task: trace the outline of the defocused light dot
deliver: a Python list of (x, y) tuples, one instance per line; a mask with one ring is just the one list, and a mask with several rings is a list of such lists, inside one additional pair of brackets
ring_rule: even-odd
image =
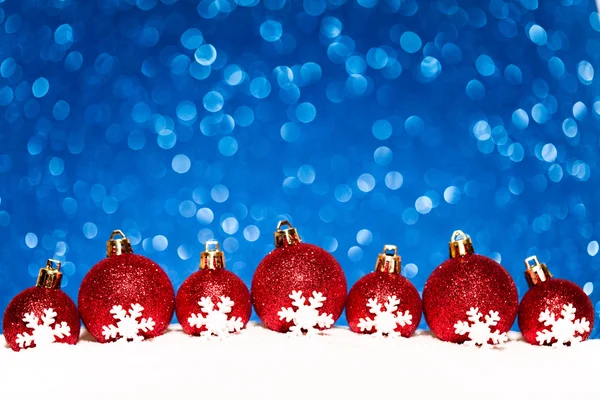
[(64, 63), (67, 70), (73, 72), (79, 69), (81, 66), (83, 62), (83, 57), (81, 53), (77, 51), (73, 51), (66, 56)]
[(214, 214), (210, 208), (200, 208), (196, 214), (196, 217), (199, 222), (206, 225), (211, 224), (214, 218)]
[(367, 246), (371, 244), (373, 239), (373, 234), (367, 229), (362, 229), (357, 233), (356, 237), (357, 243), (364, 246)]
[(436, 58), (431, 56), (426, 56), (422, 61), (420, 65), (421, 73), (427, 78), (433, 78), (440, 74), (442, 69), (441, 65)]
[(188, 156), (187, 156), (183, 154), (179, 154), (173, 157), (171, 165), (173, 170), (178, 173), (181, 174), (188, 172), (191, 166), (191, 162)]
[(250, 93), (256, 98), (261, 99), (266, 98), (270, 94), (271, 90), (271, 85), (269, 81), (264, 77), (257, 77), (251, 81), (250, 86)]
[(583, 289), (584, 293), (588, 295), (588, 296), (591, 295), (594, 289), (594, 285), (592, 282), (588, 282), (584, 284)]
[(59, 26), (56, 30), (54, 34), (54, 40), (57, 44), (62, 45), (64, 45), (73, 42), (73, 32), (72, 27), (68, 24), (64, 24)]
[(579, 101), (573, 105), (573, 107), (572, 111), (575, 118), (581, 121), (584, 119), (587, 114), (587, 108), (586, 106), (583, 102)]
[(229, 195), (229, 191), (227, 187), (223, 185), (220, 184), (215, 186), (211, 189), (211, 195), (212, 199), (218, 203), (222, 203), (226, 201), (228, 199)]
[(235, 138), (234, 138), (230, 136), (226, 136), (222, 138), (221, 138), (218, 144), (218, 148), (220, 153), (225, 156), (231, 156), (235, 154), (237, 152), (238, 148), (238, 143)]
[(236, 86), (242, 82), (244, 75), (243, 70), (237, 65), (233, 64), (229, 65), (225, 68), (223, 73), (225, 82), (232, 86)]
[(323, 35), (328, 38), (332, 39), (337, 37), (341, 34), (342, 30), (342, 24), (340, 20), (334, 17), (325, 17), (321, 22), (321, 26), (320, 30)]
[(313, 167), (309, 165), (303, 165), (298, 169), (297, 176), (300, 181), (305, 184), (311, 184), (314, 182), (316, 175), (315, 171)]
[(270, 42), (274, 42), (280, 39), (282, 35), (282, 26), (280, 22), (273, 20), (267, 20), (261, 24), (260, 29), (260, 33), (264, 40)]
[(557, 150), (555, 146), (551, 143), (548, 143), (543, 146), (542, 151), (542, 158), (547, 162), (553, 162), (556, 160), (557, 154)]
[(35, 97), (40, 98), (44, 96), (48, 93), (49, 89), (49, 83), (47, 79), (43, 77), (39, 77), (41, 78), (36, 79), (33, 84), (32, 87), (32, 92)]
[(598, 241), (590, 241), (587, 247), (587, 251), (590, 256), (596, 256), (598, 253), (600, 247)]
[(60, 175), (63, 173), (64, 169), (64, 163), (62, 159), (58, 157), (54, 157), (50, 160), (49, 165), (49, 171), (51, 175), (56, 176)]
[(379, 165), (385, 166), (386, 165), (390, 164), (392, 161), (393, 155), (391, 149), (385, 146), (380, 146), (382, 147), (377, 148), (374, 153), (374, 161)]
[(187, 49), (192, 50), (196, 49), (202, 45), (203, 41), (203, 36), (200, 30), (196, 28), (190, 28), (183, 33), (181, 37), (181, 42), (183, 46)]
[(536, 103), (532, 108), (531, 114), (534, 121), (540, 124), (542, 124), (548, 121), (549, 117), (548, 116), (548, 111), (546, 107), (541, 103)]
[(243, 235), (246, 240), (250, 242), (254, 242), (258, 239), (260, 235), (260, 231), (258, 227), (254, 225), (250, 225), (245, 228), (244, 227)]
[(288, 122), (282, 125), (280, 132), (283, 139), (288, 142), (293, 142), (299, 139), (301, 135), (301, 132), (299, 126), (293, 122)]
[(351, 261), (356, 262), (358, 262), (362, 260), (363, 255), (363, 251), (360, 247), (356, 246), (352, 246), (348, 251), (348, 257)]
[(418, 212), (422, 214), (428, 214), (431, 210), (433, 206), (432, 201), (429, 197), (425, 196), (422, 196), (417, 199), (415, 203), (415, 207)]
[(38, 239), (35, 233), (31, 233), (27, 233), (25, 237), (25, 242), (28, 248), (32, 249), (36, 247), (38, 243)]
[(476, 79), (472, 79), (467, 83), (466, 88), (466, 92), (469, 97), (473, 100), (480, 100), (484, 98), (485, 96), (485, 88), (483, 84), (478, 80)]
[(240, 106), (235, 110), (233, 117), (236, 124), (242, 127), (248, 127), (253, 123), (254, 119), (254, 113), (252, 109), (246, 106)]
[(195, 52), (194, 56), (197, 63), (203, 66), (207, 66), (212, 65), (215, 61), (217, 57), (217, 52), (214, 46), (210, 44), (204, 44), (199, 47)]
[(382, 120), (378, 120), (373, 123), (372, 130), (373, 135), (379, 140), (383, 140), (387, 139), (391, 136), (392, 132), (392, 126), (390, 122), (384, 119)]
[(594, 77), (594, 69), (592, 65), (587, 61), (584, 60), (579, 63), (577, 68), (579, 80), (584, 84), (586, 85), (590, 85)]
[(348, 57), (346, 61), (346, 70), (350, 75), (355, 74), (362, 74), (366, 71), (367, 64), (363, 57), (359, 55), (353, 55)]
[(98, 232), (97, 226), (94, 223), (90, 222), (86, 222), (83, 226), (83, 232), (84, 236), (88, 239), (92, 239), (95, 238)]
[(479, 73), (484, 76), (490, 76), (494, 74), (495, 70), (495, 65), (493, 60), (488, 55), (482, 54), (477, 58), (476, 63), (476, 68)]
[(300, 122), (308, 123), (314, 120), (316, 116), (316, 109), (314, 105), (308, 102), (305, 102), (298, 105), (296, 109), (296, 116)]
[(366, 174), (361, 174), (357, 180), (357, 185), (359, 189), (363, 192), (369, 192), (373, 190), (375, 186), (375, 179), (371, 174), (365, 173)]
[(514, 111), (512, 115), (512, 119), (513, 125), (517, 128), (522, 130), (527, 128), (529, 123), (529, 117), (527, 113), (527, 112), (522, 109), (518, 109)]
[(166, 237), (162, 235), (155, 235), (152, 240), (152, 244), (153, 248), (157, 251), (164, 251), (168, 246), (168, 241)]
[(314, 16), (318, 16), (320, 15), (325, 11), (326, 7), (326, 0), (303, 0), (303, 3), (304, 9), (308, 15)]
[(522, 81), (522, 73), (518, 66), (511, 64), (505, 68), (504, 75), (505, 79), (509, 84), (516, 85), (520, 84)]
[(408, 225), (413, 225), (417, 223), (419, 218), (419, 214), (416, 209), (412, 208), (408, 208), (403, 211), (402, 216), (403, 222)]
[(528, 32), (530, 40), (537, 45), (542, 46), (546, 44), (547, 42), (547, 34), (545, 30), (540, 26), (536, 24), (535, 24), (530, 27)]
[(386, 174), (385, 181), (385, 183), (388, 188), (392, 190), (396, 190), (400, 188), (402, 186), (403, 182), (403, 177), (400, 172), (395, 171), (391, 171)]
[(187, 245), (180, 245), (177, 250), (177, 253), (180, 259), (185, 260), (187, 260), (191, 258), (192, 257), (192, 253)]
[(228, 217), (222, 222), (221, 226), (224, 232), (231, 235), (235, 234), (238, 230), (239, 228), (239, 224), (238, 220), (234, 217)]
[(189, 200), (184, 200), (186, 201), (181, 202), (179, 206), (179, 214), (186, 218), (190, 218), (194, 216), (196, 213), (196, 205), (193, 201)]
[(115, 213), (118, 208), (118, 202), (115, 198), (111, 196), (106, 196), (102, 201), (102, 208), (105, 213), (110, 215), (111, 214)]
[(64, 100), (60, 100), (54, 105), (53, 110), (53, 115), (55, 119), (60, 121), (65, 120), (68, 116), (70, 112), (70, 108), (69, 104), (65, 101)]
[(345, 184), (341, 184), (336, 187), (334, 191), (334, 195), (337, 201), (344, 203), (349, 201), (351, 199), (352, 195), (352, 191), (351, 187)]
[(219, 92), (215, 91), (211, 91), (206, 94), (203, 99), (203, 104), (205, 109), (210, 112), (216, 112), (221, 110), (223, 106), (224, 102), (223, 96)]
[(460, 189), (458, 187), (454, 186), (450, 186), (445, 189), (444, 194), (444, 199), (447, 203), (452, 204), (456, 204), (460, 201), (461, 193)]
[(386, 66), (388, 62), (389, 58), (387, 54), (383, 49), (376, 47), (377, 48), (372, 48), (367, 52), (366, 59), (369, 66), (374, 69), (380, 69)]
[(422, 42), (420, 38), (416, 33), (409, 31), (404, 32), (400, 38), (400, 44), (403, 50), (411, 54), (416, 52), (422, 47)]
[(197, 110), (195, 104), (190, 101), (185, 100), (179, 103), (176, 111), (177, 117), (183, 121), (189, 121), (193, 120), (196, 116)]
[(549, 168), (548, 173), (549, 179), (554, 182), (558, 182), (562, 179), (563, 175), (563, 171), (562, 167), (558, 164), (554, 164)]
[(209, 240), (214, 239), (214, 235), (212, 231), (208, 228), (204, 228), (199, 231), (197, 237), (199, 242), (203, 244), (204, 244)]

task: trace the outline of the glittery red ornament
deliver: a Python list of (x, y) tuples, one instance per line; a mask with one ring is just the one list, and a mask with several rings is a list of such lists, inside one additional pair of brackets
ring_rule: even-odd
[[(36, 286), (23, 291), (12, 299), (5, 311), (3, 321), (3, 332), (8, 345), (15, 351), (36, 347), (42, 347), (52, 343), (59, 343), (76, 344), (79, 338), (80, 328), (79, 314), (73, 301), (60, 288), (62, 274), (60, 270), (60, 262), (53, 260), (48, 260), (46, 266), (40, 270)], [(53, 263), (57, 265), (53, 269)]]
[(594, 310), (592, 302), (586, 293), (578, 285), (566, 280), (553, 278), (546, 265), (539, 262), (535, 255), (524, 260), (527, 267), (525, 274), (530, 288), (522, 298), (519, 308), (518, 323), (524, 338), (528, 343), (535, 345), (568, 345), (589, 339), (594, 323)]
[[(206, 250), (201, 253), (200, 270), (194, 273), (185, 280), (177, 292), (176, 301), (176, 315), (184, 331), (190, 335), (217, 336), (225, 336), (230, 333), (239, 332), (247, 323), (250, 317), (252, 308), (249, 291), (241, 279), (233, 273), (224, 269), (225, 265), (223, 252), (219, 251), (218, 242), (209, 240), (206, 244)], [(214, 250), (208, 249), (214, 244)]]
[[(265, 257), (258, 266), (253, 277), (251, 290), (252, 302), (259, 318), (268, 328), (275, 331), (312, 334), (317, 330), (331, 327), (343, 311), (347, 290), (346, 280), (342, 268), (330, 253), (319, 247), (301, 242), (297, 232), (287, 221), (280, 221), (275, 236), (276, 248)], [(288, 229), (280, 229), (284, 225), (288, 225)]]
[[(121, 231), (114, 231), (107, 244), (107, 257), (93, 266), (83, 279), (79, 292), (78, 303), (82, 320), (87, 330), (101, 343), (119, 340), (135, 341), (158, 336), (165, 332), (173, 315), (175, 304), (173, 287), (166, 273), (156, 263), (145, 257), (133, 254), (130, 243)], [(115, 239), (115, 235), (121, 235), (122, 239)]]
[(397, 336), (410, 337), (418, 327), (421, 318), (422, 310), (421, 300), (418, 291), (411, 282), (400, 274), (401, 262), (396, 246), (386, 245), (383, 252), (378, 257), (375, 270), (359, 279), (351, 289), (346, 302), (346, 316), (350, 329), (355, 332), (383, 335), (390, 337)]
[(455, 231), (450, 242), (450, 252), (451, 258), (443, 263), (434, 270), (426, 282), (423, 292), (423, 310), (425, 319), (432, 332), (441, 340), (457, 343), (462, 343), (469, 340), (469, 335), (457, 333), (455, 326), (460, 320), (464, 322), (468, 320), (467, 312), (472, 308), (476, 308), (482, 314), (481, 321), (492, 312), (498, 312), (499, 320), (493, 325), (489, 326), (490, 330), (505, 333), (510, 329), (516, 317), (518, 309), (518, 294), (513, 280), (506, 270), (499, 264), (490, 258), (475, 254), (470, 237), (461, 231)]

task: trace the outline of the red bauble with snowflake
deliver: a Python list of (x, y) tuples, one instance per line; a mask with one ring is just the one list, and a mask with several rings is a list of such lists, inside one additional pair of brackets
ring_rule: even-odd
[(204, 252), (201, 253), (200, 270), (194, 273), (185, 280), (177, 292), (176, 301), (176, 315), (184, 331), (190, 335), (210, 337), (215, 336), (222, 337), (238, 332), (245, 327), (250, 317), (252, 308), (250, 294), (244, 282), (235, 274), (224, 269), (225, 265), (223, 252), (219, 250), (218, 241), (208, 241)]
[(124, 341), (137, 341), (158, 336), (165, 332), (172, 318), (175, 306), (174, 289), (167, 275), (161, 267), (148, 258), (133, 254), (130, 242), (120, 230), (113, 232), (107, 244), (107, 257), (93, 266), (83, 279), (79, 292), (78, 301), (80, 315), (87, 330), (101, 343), (119, 340)]
[(512, 326), (518, 312), (518, 295), (514, 281), (502, 266), (490, 258), (475, 254), (470, 237), (461, 231), (454, 231), (450, 244), (450, 258), (435, 269), (426, 282), (423, 292), (423, 310), (424, 316), (432, 332), (441, 340), (457, 343), (466, 343), (478, 346), (500, 345), (507, 340), (506, 334)]
[(386, 245), (383, 252), (379, 255), (374, 271), (360, 278), (350, 290), (346, 303), (346, 315), (349, 326), (352, 331), (376, 336), (399, 337), (397, 336), (409, 337), (414, 333), (420, 322), (422, 311), (421, 299), (417, 290), (411, 282), (400, 274), (401, 266), (401, 260), (397, 253), (396, 246)]
[(526, 268), (525, 275), (530, 288), (523, 297), (519, 309), (518, 323), (524, 338), (529, 344), (538, 345), (566, 346), (576, 344), (589, 338), (594, 324), (594, 307), (588, 295), (577, 285), (567, 280), (553, 278), (546, 265), (539, 262), (535, 255), (525, 260)]
[[(304, 334), (311, 335), (322, 329), (330, 328), (339, 317), (343, 310), (347, 292), (346, 280), (342, 268), (332, 255), (322, 248), (301, 242), (298, 232), (286, 221), (280, 221), (275, 235), (276, 248), (263, 259), (257, 268), (253, 277), (251, 290), (252, 302), (257, 314), (265, 326), (272, 330), (280, 332), (288, 332), (299, 335)], [(287, 229), (281, 228), (287, 224)]]
[(80, 328), (79, 314), (73, 301), (60, 288), (62, 274), (60, 270), (60, 262), (53, 260), (48, 260), (46, 266), (39, 271), (36, 286), (23, 291), (13, 298), (5, 310), (3, 321), (3, 333), (8, 345), (15, 351), (36, 347), (42, 347), (54, 343), (76, 344), (79, 338)]

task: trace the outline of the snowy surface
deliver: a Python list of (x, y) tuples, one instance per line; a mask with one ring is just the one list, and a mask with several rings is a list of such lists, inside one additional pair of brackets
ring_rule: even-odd
[(14, 352), (7, 347), (0, 347), (0, 399), (228, 399), (239, 398), (262, 399), (434, 399), (555, 399), (600, 398), (600, 387), (597, 383), (600, 340), (587, 341), (571, 348), (536, 347), (521, 341), (516, 333), (509, 333), (510, 340), (503, 349), (480, 349), (441, 342), (426, 332), (419, 332), (411, 338), (380, 339), (366, 335), (358, 335), (344, 328), (335, 328), (309, 338), (279, 334), (252, 324), (245, 330), (222, 341), (186, 336), (178, 325), (172, 325), (166, 334), (151, 341), (103, 344), (95, 343), (85, 331), (78, 345), (54, 344), (45, 348)]

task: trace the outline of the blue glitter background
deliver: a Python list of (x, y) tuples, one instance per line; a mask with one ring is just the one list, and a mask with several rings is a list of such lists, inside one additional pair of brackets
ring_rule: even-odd
[[(177, 288), (197, 267), (203, 243), (213, 237), (220, 241), (229, 267), (249, 284), (256, 265), (273, 246), (273, 232), (279, 219), (290, 218), (306, 241), (325, 247), (341, 262), (350, 285), (373, 268), (376, 257), (386, 243), (398, 244), (403, 260), (403, 272), (421, 291), (428, 274), (447, 257), (447, 243), (453, 230), (461, 229), (472, 235), (476, 251), (500, 261), (515, 277), (521, 297), (526, 291), (523, 259), (535, 253), (558, 277), (572, 280), (584, 288), (600, 312), (599, 275), (600, 196), (598, 167), (600, 100), (595, 72), (600, 58), (600, 18), (593, 0), (521, 1), (311, 0), (89, 0), (0, 0), (0, 312), (15, 294), (34, 284), (38, 269), (51, 257), (64, 261), (63, 289), (75, 299), (81, 279), (93, 264), (104, 257), (106, 240), (113, 229), (121, 228), (132, 240), (135, 251), (162, 264)], [(591, 337), (598, 337), (598, 323)]]

